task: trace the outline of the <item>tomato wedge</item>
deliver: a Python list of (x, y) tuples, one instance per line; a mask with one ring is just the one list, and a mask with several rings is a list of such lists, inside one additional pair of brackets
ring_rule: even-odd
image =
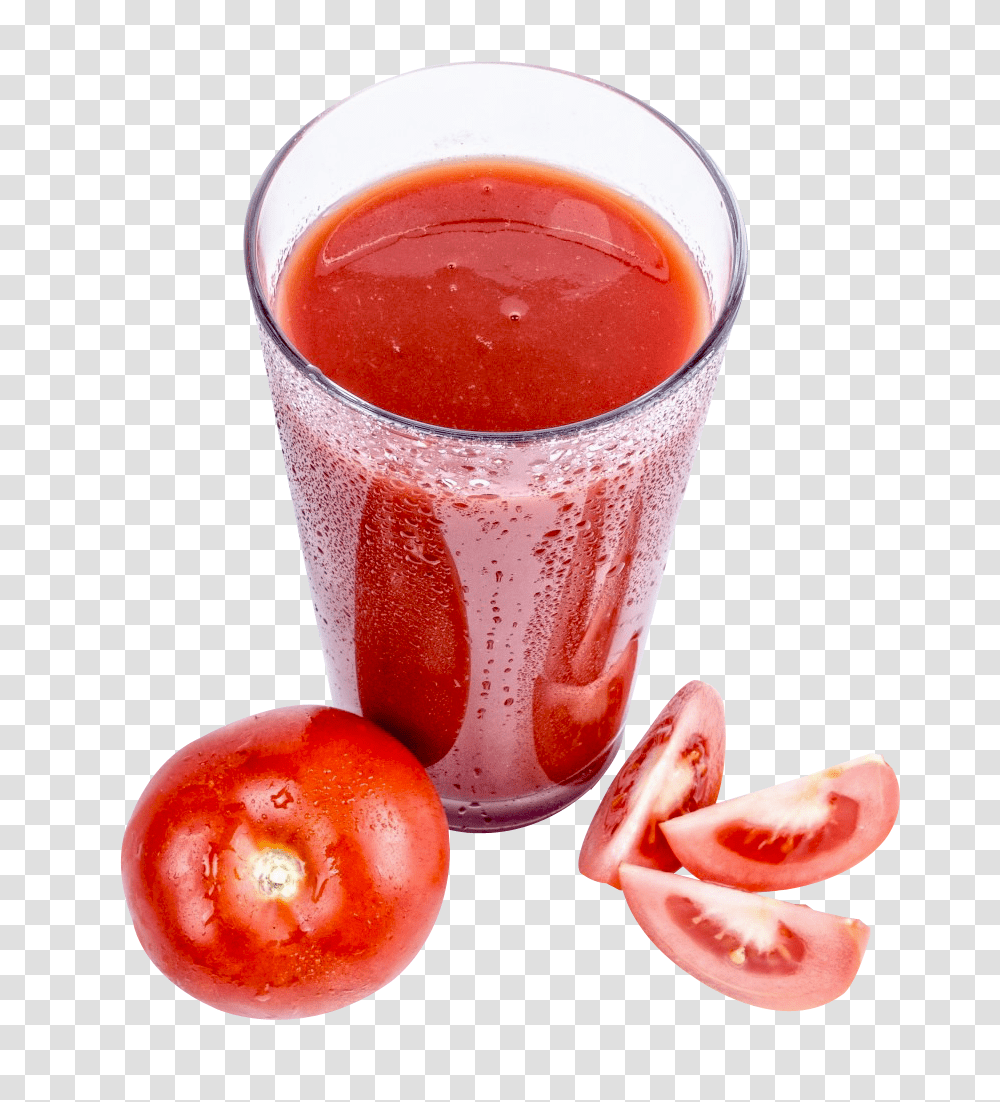
[(618, 869), (623, 862), (670, 871), (680, 868), (680, 863), (656, 825), (716, 801), (721, 784), (725, 749), (725, 726), (722, 700), (711, 686), (694, 680), (683, 687), (666, 706), (639, 745), (626, 761), (603, 799), (584, 839), (579, 858), (579, 871), (589, 878), (621, 888)]
[(802, 778), (704, 808), (686, 817), (661, 823), (660, 831), (680, 862), (697, 877), (751, 891), (770, 891), (812, 884), (845, 871), (872, 853), (890, 833), (899, 809), (899, 786), (894, 772), (881, 756), (872, 754)]
[(845, 992), (857, 974), (869, 937), (869, 927), (857, 920), (819, 912), (808, 907), (647, 868), (623, 864), (620, 873), (626, 900), (637, 922), (653, 943), (680, 967), (707, 986), (742, 1002), (772, 1010), (806, 1010), (828, 1003)]

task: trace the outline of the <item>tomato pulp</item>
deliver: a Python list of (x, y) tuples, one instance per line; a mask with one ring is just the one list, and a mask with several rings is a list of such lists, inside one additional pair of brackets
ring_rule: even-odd
[[(264, 343), (269, 372), (335, 704), (359, 710), (404, 741), (431, 772), (454, 828), (497, 829), (531, 822), (570, 802), (597, 779), (615, 751), (676, 514), (715, 375), (673, 418), (637, 445), (635, 423), (619, 434), (530, 448), (448, 440), (432, 463), (417, 431), (359, 429), (319, 401)], [(291, 344), (339, 386), (370, 404), (419, 423), (486, 434), (522, 432), (573, 424), (626, 405), (663, 382), (695, 353), (709, 330), (708, 294), (696, 263), (677, 235), (647, 209), (592, 182), (542, 166), (508, 162), (450, 162), (387, 181), (334, 209), (306, 230), (289, 255), (277, 288), (275, 316)]]

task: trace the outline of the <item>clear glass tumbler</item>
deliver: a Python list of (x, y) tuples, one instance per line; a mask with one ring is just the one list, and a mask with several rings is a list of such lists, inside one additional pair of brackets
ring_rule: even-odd
[[(618, 749), (637, 662), (650, 624), (678, 509), (746, 280), (746, 240), (737, 204), (721, 173), (704, 151), (675, 125), (636, 99), (589, 79), (530, 66), (476, 63), (416, 71), (371, 87), (313, 119), (275, 156), (253, 195), (246, 222), (246, 264), (334, 705), (367, 715), (408, 744), (426, 766), (456, 831), (497, 831), (539, 821), (574, 801), (599, 779)], [(283, 334), (272, 313), (277, 282), (295, 240), (326, 210), (388, 176), (450, 159), (500, 157), (537, 162), (593, 179), (643, 203), (680, 233), (703, 273), (710, 301), (711, 329), (699, 351), (663, 384), (621, 408), (576, 424), (516, 433), (481, 433), (412, 422), (349, 394), (303, 358)]]

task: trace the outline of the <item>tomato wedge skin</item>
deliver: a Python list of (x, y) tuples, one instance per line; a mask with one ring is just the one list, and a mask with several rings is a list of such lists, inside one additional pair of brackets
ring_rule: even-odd
[(832, 877), (852, 867), (873, 852), (889, 834), (899, 810), (899, 784), (894, 772), (881, 756), (873, 754), (801, 778), (717, 804), (660, 824), (660, 831), (682, 864), (697, 878), (753, 891), (771, 891), (804, 886)]
[(618, 870), (622, 862), (669, 871), (678, 869), (681, 863), (656, 827), (661, 821), (683, 815), (715, 802), (721, 785), (725, 751), (725, 723), (722, 699), (710, 685), (694, 680), (679, 690), (657, 717), (656, 721), (624, 764), (600, 804), (581, 847), (578, 870), (591, 879), (621, 888)]
[(781, 901), (671, 873), (625, 864), (620, 871), (625, 898), (635, 919), (653, 943), (678, 966), (709, 987), (739, 1001), (770, 1010), (807, 1010), (832, 1002), (849, 988), (859, 969), (870, 934), (868, 926), (857, 920), (819, 912), (800, 904)]

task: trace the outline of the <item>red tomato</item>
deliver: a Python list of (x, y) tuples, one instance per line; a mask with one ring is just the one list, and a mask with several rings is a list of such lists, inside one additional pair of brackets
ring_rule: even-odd
[(808, 885), (843, 872), (873, 852), (890, 832), (899, 809), (899, 786), (893, 771), (880, 755), (869, 755), (815, 774), (730, 800), (661, 825), (662, 834), (683, 865), (699, 878), (755, 891), (769, 891)]
[(716, 800), (722, 780), (725, 748), (724, 706), (717, 692), (704, 682), (693, 681), (684, 686), (668, 703), (635, 751), (631, 754), (604, 797), (586, 835), (579, 858), (579, 871), (592, 879), (621, 887), (617, 869), (623, 862), (670, 871), (681, 866), (657, 826), (661, 821), (681, 816)]
[(788, 903), (670, 873), (624, 864), (620, 871), (625, 897), (636, 920), (651, 941), (675, 963), (704, 984), (742, 1002), (773, 1010), (805, 1010), (822, 1005), (844, 994), (857, 974), (869, 937), (869, 928), (859, 921), (815, 911), (804, 905)]
[(156, 966), (183, 990), (220, 1010), (256, 1018), (290, 1018), (325, 1013), (365, 997), (393, 979), (419, 951), (435, 922), (445, 891), (449, 859), (448, 831), (442, 804), (421, 765), (404, 746), (363, 718), (329, 708), (301, 706), (281, 709), (237, 721), (185, 746), (156, 773), (138, 800), (123, 837), (122, 868), (125, 896), (140, 943)]

